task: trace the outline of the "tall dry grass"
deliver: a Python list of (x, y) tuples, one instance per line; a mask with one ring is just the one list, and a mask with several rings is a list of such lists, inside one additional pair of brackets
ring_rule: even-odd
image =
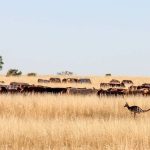
[[(137, 105), (144, 109), (150, 108), (150, 97), (127, 97), (123, 98), (109, 97), (110, 98), (105, 97), (99, 98), (95, 96), (77, 96), (57, 95), (59, 96), (43, 94), (32, 95), (28, 95), (0, 95), (0, 150), (9, 149), (17, 150), (32, 149), (36, 150), (41, 149), (49, 150), (50, 149), (58, 150), (62, 149), (66, 150), (83, 149), (87, 150), (100, 149), (128, 150), (129, 149), (150, 149), (150, 112), (138, 115), (136, 119), (134, 119), (130, 112), (125, 108), (123, 107), (126, 101), (131, 105)], [(120, 81), (124, 79), (131, 79), (137, 85), (150, 81), (150, 77), (118, 77), (120, 76), (106, 77), (92, 76), (88, 77), (92, 80), (92, 84), (53, 84), (51, 83), (42, 85), (54, 87), (76, 87), (99, 88), (99, 82), (108, 82), (112, 79), (119, 79)], [(16, 82), (26, 82), (32, 84), (38, 85), (37, 78), (48, 79), (51, 77), (58, 77), (56, 76), (47, 76), (29, 77), (25, 76), (17, 77), (10, 77), (0, 76), (0, 81), (5, 81), (5, 84), (15, 81)], [(66, 77), (61, 75), (61, 79)]]
[(133, 105), (137, 105), (145, 109), (150, 108), (150, 98), (136, 97), (117, 98), (113, 97), (107, 98), (106, 97), (100, 98), (93, 96), (69, 96), (57, 95), (59, 96), (51, 95), (1, 95), (0, 98), (0, 149), (12, 149), (16, 150), (25, 149), (69, 149), (87, 149), (91, 150), (96, 149), (112, 149), (116, 150), (133, 149), (150, 149), (150, 112), (138, 115), (135, 120), (127, 109), (123, 107), (126, 101)]

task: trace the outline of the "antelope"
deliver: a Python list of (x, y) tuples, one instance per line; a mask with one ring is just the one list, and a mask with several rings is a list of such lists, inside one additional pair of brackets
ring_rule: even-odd
[(150, 111), (150, 109), (144, 110), (142, 109), (138, 106), (129, 106), (127, 102), (126, 103), (124, 107), (127, 107), (130, 112), (131, 110), (131, 114), (133, 111), (134, 115), (134, 119), (136, 115), (138, 112), (138, 114)]

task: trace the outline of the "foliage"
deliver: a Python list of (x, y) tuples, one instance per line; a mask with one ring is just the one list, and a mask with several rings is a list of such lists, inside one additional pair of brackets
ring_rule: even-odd
[(28, 73), (27, 76), (37, 76), (37, 74), (32, 72), (33, 73)]
[(73, 75), (73, 72), (67, 71), (61, 71), (63, 72), (58, 72), (57, 75)]
[(22, 72), (20, 71), (17, 70), (19, 69), (12, 69), (8, 70), (8, 71), (6, 75), (7, 76), (18, 76), (22, 75)]
[(0, 58), (0, 70), (2, 70), (4, 62), (3, 63), (3, 59), (1, 55)]

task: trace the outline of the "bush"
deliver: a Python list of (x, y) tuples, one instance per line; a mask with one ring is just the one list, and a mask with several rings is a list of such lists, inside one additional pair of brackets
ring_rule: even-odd
[(63, 72), (58, 72), (57, 75), (73, 75), (73, 72), (67, 71), (61, 71)]
[(37, 74), (35, 73), (28, 73), (27, 76), (37, 76)]
[(18, 76), (22, 75), (22, 72), (17, 70), (18, 69), (12, 69), (8, 70), (8, 71), (6, 75), (7, 76)]

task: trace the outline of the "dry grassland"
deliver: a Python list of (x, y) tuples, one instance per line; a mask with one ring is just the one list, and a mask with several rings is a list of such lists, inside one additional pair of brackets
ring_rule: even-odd
[(140, 114), (135, 120), (128, 110), (123, 107), (126, 100), (131, 104), (136, 104), (145, 109), (150, 108), (150, 103), (149, 98), (135, 97), (122, 99), (122, 98), (99, 98), (95, 96), (88, 97), (76, 96), (68, 96), (40, 95), (29, 95), (25, 96), (19, 95), (2, 95), (0, 99), (0, 149), (6, 148), (11, 149), (18, 150), (22, 148), (25, 149), (70, 149), (90, 149), (88, 150), (97, 149), (116, 149), (120, 150), (129, 149), (150, 149), (150, 113)]
[[(53, 149), (58, 150), (62, 149), (67, 150), (91, 150), (98, 149), (107, 150), (116, 149), (120, 150), (137, 149), (150, 149), (150, 112), (138, 115), (136, 119), (134, 119), (130, 112), (125, 108), (123, 107), (126, 101), (132, 105), (137, 105), (144, 109), (150, 108), (150, 97), (124, 97), (126, 98), (105, 97), (99, 98), (95, 96), (86, 96), (48, 95), (32, 94), (34, 95), (0, 95), (0, 149), (27, 150), (31, 149), (38, 150), (42, 149), (47, 150)], [(38, 78), (31, 77), (9, 78), (3, 77), (0, 79), (8, 82), (13, 81), (17, 81), (35, 83)], [(134, 82), (137, 84), (150, 81), (150, 78), (134, 78)], [(98, 83), (103, 79), (94, 77), (91, 80), (94, 82), (92, 86), (98, 86)], [(106, 79), (102, 81), (109, 80)]]

